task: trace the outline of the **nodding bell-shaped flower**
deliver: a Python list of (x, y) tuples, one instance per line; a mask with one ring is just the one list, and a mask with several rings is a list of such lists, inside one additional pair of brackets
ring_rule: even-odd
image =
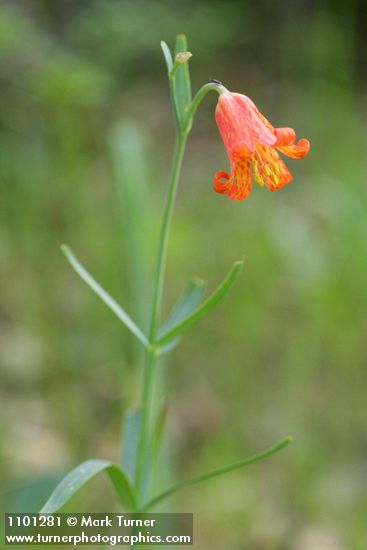
[(245, 200), (252, 190), (252, 178), (261, 186), (265, 185), (270, 191), (275, 191), (289, 183), (292, 179), (292, 175), (278, 154), (277, 149), (290, 158), (299, 159), (304, 157), (309, 152), (310, 144), (307, 139), (300, 139), (297, 143), (294, 130), (290, 128), (274, 128), (269, 122), (259, 111), (255, 105), (247, 96), (238, 93), (224, 92), (219, 97), (215, 115), (217, 125), (229, 157), (231, 171), (230, 175), (223, 171), (215, 173), (214, 182), (214, 190), (218, 193), (225, 194), (232, 200)]

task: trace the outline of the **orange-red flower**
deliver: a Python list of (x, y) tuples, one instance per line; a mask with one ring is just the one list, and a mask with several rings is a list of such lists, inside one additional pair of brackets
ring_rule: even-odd
[(241, 94), (227, 92), (220, 95), (215, 114), (217, 125), (229, 157), (231, 170), (230, 175), (225, 172), (216, 172), (214, 179), (214, 189), (217, 193), (226, 194), (233, 200), (241, 200), (246, 199), (251, 191), (253, 178), (259, 185), (264, 185), (271, 191), (275, 191), (292, 181), (292, 176), (278, 154), (277, 149), (287, 156), (298, 160), (308, 154), (310, 146), (308, 139), (300, 139), (297, 143), (294, 130), (290, 128), (274, 128), (269, 122), (259, 111), (251, 100), (246, 96)]

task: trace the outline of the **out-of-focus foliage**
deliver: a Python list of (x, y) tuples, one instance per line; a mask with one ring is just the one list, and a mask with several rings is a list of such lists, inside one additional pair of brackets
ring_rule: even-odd
[[(63, 471), (92, 456), (115, 460), (122, 413), (139, 400), (141, 355), (129, 335), (70, 270), (58, 248), (63, 241), (70, 244), (90, 271), (142, 324), (146, 314), (158, 226), (172, 145), (173, 125), (169, 105), (165, 69), (158, 43), (162, 38), (173, 46), (176, 33), (188, 34), (194, 89), (212, 78), (221, 79), (228, 88), (249, 95), (276, 126), (293, 126), (300, 137), (309, 137), (313, 146), (309, 157), (300, 163), (289, 161), (295, 182), (275, 195), (257, 187), (248, 201), (234, 204), (212, 192), (212, 174), (228, 165), (213, 119), (215, 96), (208, 98), (197, 114), (185, 161), (169, 253), (166, 311), (174, 304), (190, 276), (206, 278), (210, 291), (234, 259), (246, 256), (245, 274), (218, 311), (182, 340), (167, 369), (170, 389), (170, 433), (177, 476), (186, 477), (259, 450), (290, 433), (296, 438), (293, 446), (267, 462), (177, 496), (176, 509), (195, 512), (197, 547), (303, 550), (364, 548), (366, 538), (364, 473), (366, 460), (366, 364), (367, 248), (366, 183), (367, 159), (365, 82), (362, 66), (366, 50), (364, 3), (219, 1), (78, 0), (9, 0), (0, 3), (0, 158), (1, 212), (0, 250), (1, 272), (0, 334), (1, 387), (0, 472), (6, 510), (37, 510)], [(111, 510), (112, 493), (98, 491), (98, 480), (71, 502), (70, 509)]]

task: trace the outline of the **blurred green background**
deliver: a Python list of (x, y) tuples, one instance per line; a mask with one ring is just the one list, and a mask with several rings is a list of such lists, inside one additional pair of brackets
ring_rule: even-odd
[[(0, 4), (0, 88), (1, 259), (0, 348), (1, 374), (0, 477), (3, 506), (7, 511), (37, 510), (65, 471), (90, 457), (117, 459), (121, 416), (139, 400), (141, 358), (130, 335), (74, 274), (60, 252), (60, 243), (67, 242), (97, 279), (144, 325), (150, 290), (156, 241), (174, 134), (160, 39), (173, 47), (175, 34), (186, 32), (193, 57), (190, 63), (194, 91), (211, 78), (221, 79), (229, 89), (249, 95), (275, 126), (294, 126), (298, 136), (311, 139), (312, 151), (304, 161), (286, 161), (294, 175), (294, 183), (274, 195), (256, 186), (247, 202), (232, 202), (212, 192), (213, 173), (227, 169), (228, 161), (214, 122), (215, 94), (208, 96), (198, 112), (185, 160), (170, 244), (165, 308), (167, 312), (192, 276), (204, 278), (212, 289), (234, 260), (246, 255), (245, 272), (221, 307), (186, 336), (166, 366), (170, 399), (169, 433), (176, 478), (184, 478), (264, 449), (290, 433), (295, 437), (294, 445), (267, 461), (183, 492), (169, 502), (172, 509), (195, 513), (195, 545), (200, 549), (293, 550), (364, 550), (367, 546), (367, 430), (366, 307), (367, 303), (366, 96), (367, 10), (364, 2), (261, 1), (91, 0), (3, 0)], [(114, 497), (106, 480), (97, 478), (72, 500), (69, 510), (115, 511)]]

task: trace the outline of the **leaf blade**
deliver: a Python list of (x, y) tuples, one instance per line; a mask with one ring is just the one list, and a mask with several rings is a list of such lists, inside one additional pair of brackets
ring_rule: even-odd
[(173, 308), (164, 324), (160, 330), (162, 334), (166, 332), (190, 314), (198, 305), (205, 289), (205, 283), (200, 280), (194, 280), (189, 282), (181, 297)]
[[(177, 107), (180, 125), (183, 125), (186, 118), (186, 112), (192, 101), (192, 96), (190, 76), (188, 62), (187, 62), (175, 67), (174, 80), (174, 87), (176, 106)], [(175, 53), (186, 52), (188, 47), (187, 44), (187, 40), (185, 35), (178, 35), (176, 38)]]
[(174, 326), (159, 337), (155, 343), (155, 345), (159, 347), (169, 342), (173, 339), (187, 331), (192, 325), (196, 324), (199, 320), (207, 315), (224, 297), (237, 279), (243, 267), (243, 260), (235, 262), (227, 275), (222, 282), (210, 296), (188, 316), (180, 321)]
[(53, 513), (59, 509), (82, 487), (92, 478), (100, 472), (105, 471), (109, 477), (115, 490), (121, 504), (131, 509), (136, 510), (136, 500), (134, 491), (121, 468), (115, 464), (105, 460), (90, 459), (80, 464), (70, 472), (59, 484), (52, 493), (40, 512), (43, 513)]
[[(158, 339), (162, 336), (186, 317), (192, 313), (199, 304), (203, 295), (206, 286), (204, 282), (198, 279), (189, 282), (181, 297), (168, 316), (167, 319), (161, 328), (158, 333)], [(165, 346), (161, 348), (160, 353), (166, 353), (174, 348), (178, 344), (182, 337), (178, 336), (171, 341)]]
[(260, 461), (265, 459), (283, 449), (293, 441), (292, 437), (288, 436), (288, 437), (264, 451), (225, 467), (219, 468), (210, 472), (195, 477), (175, 484), (155, 497), (146, 504), (143, 511), (149, 510), (150, 509), (157, 504), (170, 496), (174, 493), (185, 487), (193, 485), (224, 474), (229, 472)]
[(79, 261), (67, 245), (62, 245), (61, 249), (72, 267), (83, 280), (107, 306), (140, 341), (146, 348), (150, 348), (148, 339), (142, 331), (125, 311), (101, 286), (84, 267)]
[(173, 62), (171, 53), (166, 42), (162, 41), (161, 40), (160, 44), (166, 63), (168, 73), (172, 73), (171, 72), (173, 68)]

